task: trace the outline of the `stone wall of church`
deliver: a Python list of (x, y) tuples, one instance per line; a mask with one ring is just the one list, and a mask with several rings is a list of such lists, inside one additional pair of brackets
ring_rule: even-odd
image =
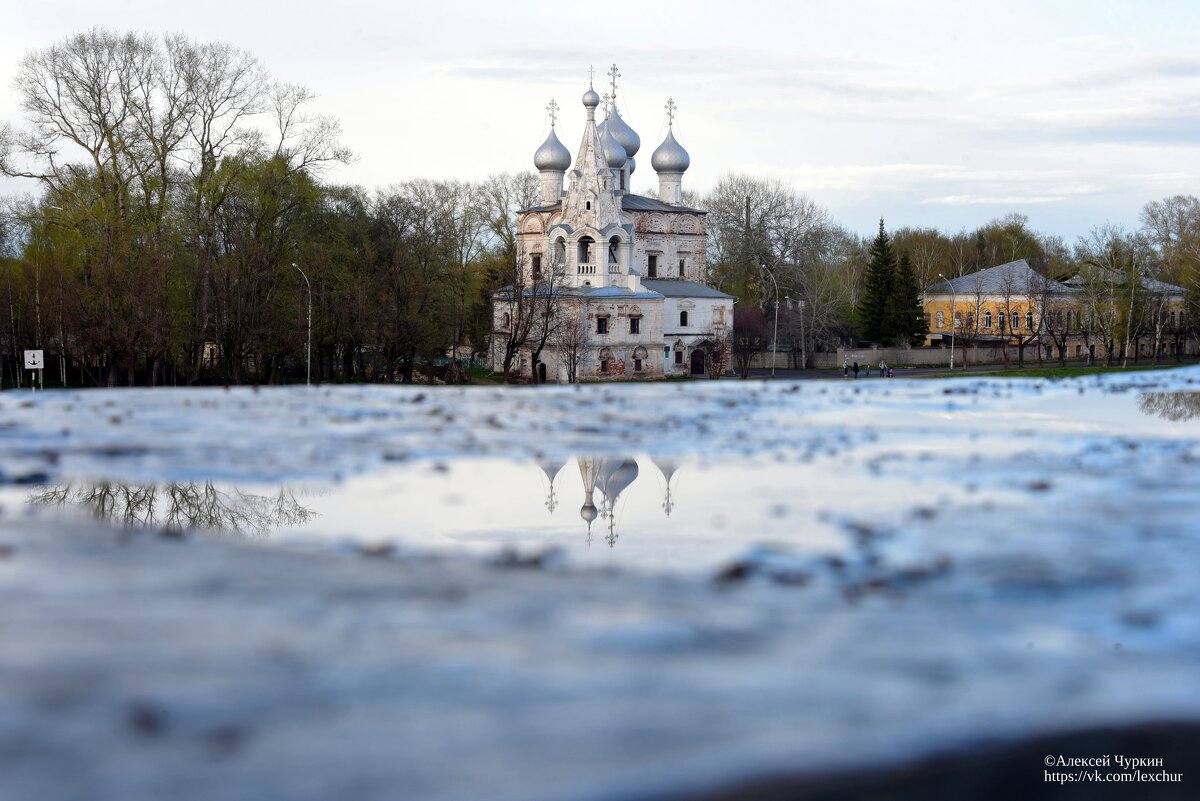
[(687, 375), (691, 373), (692, 353), (698, 348), (710, 350), (714, 343), (727, 342), (732, 333), (734, 299), (710, 298), (686, 298), (668, 297), (664, 299), (663, 316), (664, 368), (665, 375)]
[[(707, 283), (706, 251), (707, 243), (703, 215), (683, 212), (632, 212), (635, 237), (633, 261), (644, 278), (680, 278), (701, 283)], [(683, 262), (683, 275), (680, 274), (680, 262)]]
[[(587, 304), (587, 317), (588, 345), (579, 372), (581, 380), (595, 381), (661, 378), (663, 374), (661, 357), (663, 316), (663, 301), (658, 299), (617, 298), (609, 300), (589, 300)], [(606, 318), (605, 333), (599, 333), (598, 320), (602, 317)], [(630, 320), (634, 318), (638, 319), (637, 332), (632, 332)]]

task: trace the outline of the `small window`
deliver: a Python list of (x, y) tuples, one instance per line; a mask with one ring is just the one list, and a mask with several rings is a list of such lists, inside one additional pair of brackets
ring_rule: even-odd
[(629, 317), (629, 334), (640, 334), (640, 317)]
[(936, 314), (936, 327), (940, 329), (945, 327), (945, 313), (939, 310)]
[(680, 258), (678, 265), (679, 277), (685, 277), (685, 260)]
[(609, 370), (608, 369), (609, 363), (607, 359), (602, 358), (600, 361), (600, 367), (599, 371), (603, 374), (607, 374)]
[(997, 322), (999, 330), (1004, 331), (1006, 327), (1007, 318), (1004, 312), (999, 312), (997, 315)]
[(670, 349), (669, 346), (664, 346), (664, 359), (669, 357), (670, 353)]
[(585, 205), (586, 205), (586, 210), (591, 210), (591, 202), (589, 201), (587, 201)]
[(679, 323), (681, 327), (687, 327), (689, 323), (688, 322), (688, 311), (681, 311), (680, 314), (680, 323)]
[(534, 254), (532, 257), (532, 275), (535, 280), (540, 279), (542, 271), (541, 254)]
[(1033, 312), (1026, 312), (1025, 319), (1025, 328), (1032, 330), (1034, 326)]
[(608, 334), (608, 316), (597, 316), (596, 321), (597, 326), (596, 329), (597, 334)]
[(953, 327), (956, 329), (960, 329), (962, 326), (962, 312), (954, 312)]
[(1011, 328), (1014, 330), (1020, 328), (1020, 318), (1019, 313), (1015, 311), (1011, 313)]
[(657, 255), (652, 254), (648, 256), (648, 278), (657, 278)]
[(985, 329), (990, 329), (992, 326), (992, 311), (985, 311), (983, 320)]
[(643, 368), (643, 363), (642, 359), (634, 357), (634, 370), (640, 372)]
[(674, 360), (675, 364), (680, 365), (683, 363), (683, 353), (680, 349), (674, 352)]
[(504, 328), (508, 330), (511, 326), (511, 313), (506, 312), (503, 317), (504, 323)]

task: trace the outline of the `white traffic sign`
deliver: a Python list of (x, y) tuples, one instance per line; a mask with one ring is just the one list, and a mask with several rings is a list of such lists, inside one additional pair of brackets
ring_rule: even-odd
[(44, 368), (44, 357), (43, 350), (40, 349), (36, 350), (24, 350), (24, 363), (26, 369), (35, 370), (39, 370)]

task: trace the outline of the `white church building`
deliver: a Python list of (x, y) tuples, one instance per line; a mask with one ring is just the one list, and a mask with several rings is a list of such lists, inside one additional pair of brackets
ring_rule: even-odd
[[(495, 293), (490, 367), (499, 372), (522, 310), (516, 298), (544, 297), (557, 316), (535, 364), (532, 348), (525, 347), (512, 370), (537, 381), (551, 382), (652, 379), (675, 375), (717, 375), (729, 369), (734, 297), (706, 285), (706, 211), (683, 205), (682, 180), (691, 158), (673, 134), (675, 103), (667, 100), (668, 133), (650, 158), (658, 177), (658, 197), (646, 197), (629, 191), (641, 140), (619, 113), (616, 101), (616, 66), (611, 71), (612, 92), (602, 99), (590, 85), (581, 99), (586, 115), (581, 143), (574, 159), (555, 134), (556, 103), (550, 101), (550, 134), (533, 156), (541, 184), (541, 203), (518, 213), (517, 248), (522, 288), (505, 287)], [(605, 119), (598, 122), (595, 115), (603, 103)]]

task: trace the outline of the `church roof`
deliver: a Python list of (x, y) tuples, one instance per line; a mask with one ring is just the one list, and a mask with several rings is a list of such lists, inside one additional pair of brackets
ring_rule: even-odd
[(678, 205), (672, 205), (650, 197), (632, 194), (622, 195), (622, 208), (626, 210), (675, 212), (688, 212), (702, 214), (707, 214), (704, 210)]
[(722, 292), (718, 290), (693, 281), (670, 279), (642, 279), (643, 286), (666, 297), (683, 297), (729, 299), (735, 299), (734, 296)]
[[(672, 205), (650, 197), (633, 194), (623, 194), (621, 198), (621, 206), (623, 210), (638, 211), (684, 212), (699, 214), (707, 214), (706, 210), (679, 205)], [(519, 213), (534, 212), (549, 212), (561, 208), (562, 203), (559, 201), (554, 203), (530, 207), (519, 211)]]

